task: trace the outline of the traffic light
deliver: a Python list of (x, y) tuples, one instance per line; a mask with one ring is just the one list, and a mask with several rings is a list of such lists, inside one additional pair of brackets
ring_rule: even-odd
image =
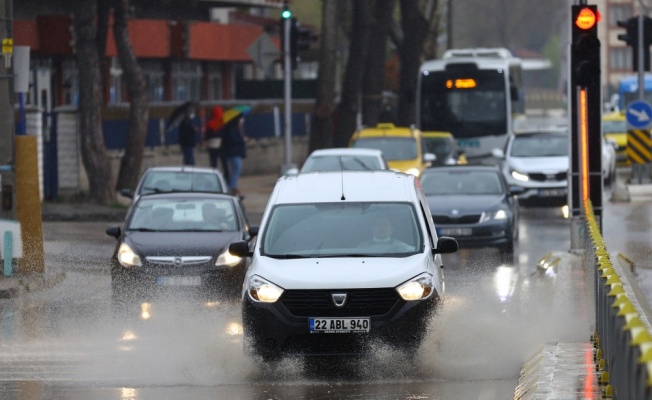
[[(617, 21), (617, 25), (622, 28), (625, 28), (626, 33), (618, 35), (618, 39), (625, 42), (632, 50), (632, 63), (633, 71), (638, 72), (639, 64), (639, 53), (640, 49), (638, 28), (639, 22), (639, 18), (637, 15), (626, 20)], [(652, 18), (645, 16), (643, 18), (643, 70), (647, 72), (650, 68), (650, 55), (649, 48), (652, 43)]]
[(290, 58), (293, 70), (297, 68), (298, 63), (300, 60), (300, 54), (301, 52), (309, 49), (312, 42), (316, 40), (316, 37), (310, 29), (301, 26), (297, 19), (293, 17), (281, 18), (279, 22), (279, 29), (283, 51), (285, 51), (285, 42), (284, 27), (287, 19), (290, 24), (289, 47)]
[(596, 83), (600, 84), (600, 42), (597, 35), (597, 24), (599, 17), (596, 6), (572, 6), (572, 33), (571, 56), (571, 64), (572, 80), (575, 85), (586, 86)]

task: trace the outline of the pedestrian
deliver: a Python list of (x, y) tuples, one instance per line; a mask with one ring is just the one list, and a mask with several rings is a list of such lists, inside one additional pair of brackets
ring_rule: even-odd
[(184, 116), (179, 126), (178, 131), (179, 136), (178, 141), (182, 152), (184, 165), (195, 165), (194, 149), (196, 144), (197, 138), (196, 136), (199, 130), (193, 119), (195, 115), (194, 107), (190, 106), (185, 111)]
[(231, 189), (232, 194), (242, 196), (238, 186), (238, 182), (242, 168), (243, 160), (246, 156), (246, 142), (248, 139), (244, 134), (244, 116), (239, 116), (225, 125), (223, 138), (220, 151), (222, 155), (226, 160), (228, 165), (227, 180)]
[[(223, 138), (223, 129), (224, 125), (223, 118), (223, 110), (221, 106), (214, 106), (211, 111), (211, 116), (206, 125), (206, 129), (204, 135), (204, 143), (209, 155), (209, 163), (211, 167), (217, 169), (218, 167), (218, 160), (220, 157), (220, 148)], [(226, 171), (224, 171), (225, 179), (227, 175)]]

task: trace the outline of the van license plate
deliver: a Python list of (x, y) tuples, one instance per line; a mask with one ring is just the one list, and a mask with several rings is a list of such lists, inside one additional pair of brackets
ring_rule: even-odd
[(309, 321), (310, 333), (368, 333), (370, 329), (370, 318), (310, 318)]

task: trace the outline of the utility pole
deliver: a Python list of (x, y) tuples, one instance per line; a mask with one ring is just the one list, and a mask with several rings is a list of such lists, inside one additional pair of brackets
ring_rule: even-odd
[(13, 50), (13, 0), (0, 0), (0, 36), (2, 43), (3, 58), (0, 62), (0, 194), (0, 219), (16, 220), (16, 203), (15, 190), (16, 186), (15, 171), (15, 147), (14, 124), (14, 112), (12, 102), (13, 75), (11, 73), (11, 57)]

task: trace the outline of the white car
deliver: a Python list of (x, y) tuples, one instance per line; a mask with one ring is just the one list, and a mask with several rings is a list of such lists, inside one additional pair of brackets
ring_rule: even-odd
[(567, 203), (568, 190), (569, 152), (569, 134), (564, 130), (540, 131), (514, 134), (509, 136), (505, 150), (495, 148), (492, 152), (493, 156), (502, 160), (501, 168), (504, 176), (510, 186), (521, 186), (525, 191), (519, 195), (519, 203), (525, 205), (552, 206), (561, 206)]
[(408, 352), (416, 351), (425, 335), (432, 316), (444, 299), (444, 281), (441, 254), (457, 251), (457, 241), (449, 237), (438, 237), (426, 199), (415, 176), (393, 171), (344, 171), (281, 177), (277, 182), (263, 216), (258, 240), (252, 252), (245, 241), (233, 243), (228, 250), (232, 255), (253, 257), (246, 274), (242, 294), (242, 315), (245, 350), (266, 360), (278, 359), (286, 355), (352, 355), (368, 352), (372, 342), (378, 340)]
[(605, 185), (610, 185), (615, 180), (616, 176), (617, 157), (616, 150), (618, 146), (616, 142), (603, 136), (602, 151), (602, 172)]
[[(310, 172), (321, 172), (351, 170), (383, 170), (388, 169), (387, 163), (383, 156), (382, 151), (377, 149), (355, 148), (331, 148), (315, 150), (309, 155), (299, 172), (303, 173)], [(288, 171), (288, 174), (297, 174), (296, 169)]]
[(222, 174), (219, 170), (213, 168), (190, 166), (183, 165), (181, 166), (162, 166), (150, 167), (143, 173), (135, 190), (127, 189), (121, 189), (121, 195), (132, 199), (132, 205), (140, 196), (154, 193), (177, 192), (197, 192), (220, 193), (230, 193), (228, 185)]

